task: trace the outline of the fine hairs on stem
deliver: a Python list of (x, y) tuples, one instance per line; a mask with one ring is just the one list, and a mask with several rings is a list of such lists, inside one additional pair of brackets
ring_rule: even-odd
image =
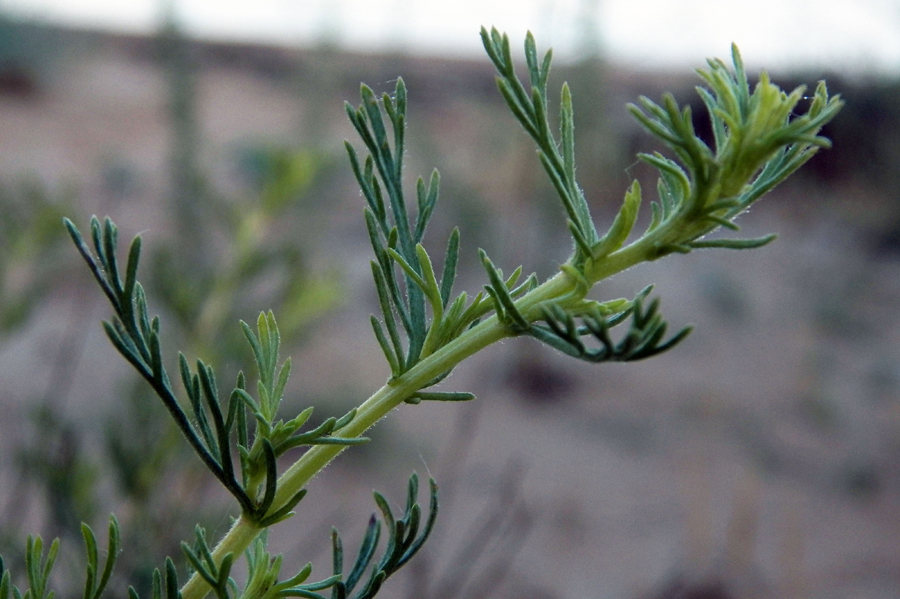
[[(348, 447), (367, 442), (366, 430), (402, 403), (474, 400), (472, 393), (435, 388), (463, 361), (503, 338), (529, 336), (569, 356), (591, 363), (640, 361), (672, 349), (690, 333), (689, 327), (670, 333), (649, 285), (633, 298), (591, 299), (591, 291), (600, 281), (641, 263), (705, 248), (753, 249), (773, 241), (774, 234), (752, 239), (708, 235), (740, 231), (734, 220), (830, 142), (818, 134), (842, 107), (839, 97), (830, 97), (822, 82), (808, 98), (803, 87), (784, 93), (763, 73), (752, 89), (738, 50), (733, 46), (731, 64), (712, 59), (699, 74), (704, 86), (697, 90), (709, 113), (713, 137), (711, 145), (695, 134), (691, 111), (666, 93), (659, 103), (643, 97), (628, 108), (636, 120), (671, 151), (638, 156), (660, 172), (647, 228), (635, 230), (644, 194), (637, 180), (630, 186), (613, 221), (603, 226), (595, 221), (575, 174), (575, 118), (568, 84), (557, 93), (548, 89), (552, 52), (540, 56), (530, 33), (524, 43), (526, 77), (519, 78), (508, 37), (495, 30), (481, 29), (482, 43), (496, 70), (497, 86), (513, 117), (536, 144), (538, 161), (560, 200), (573, 248), (557, 273), (544, 281), (518, 267), (505, 271), (483, 251), (478, 252), (486, 279), (482, 288), (470, 293), (455, 290), (461, 234), (457, 227), (445, 241), (443, 257), (431, 256), (422, 244), (441, 191), (437, 169), (408, 192), (403, 185), (407, 104), (407, 85), (399, 78), (393, 93), (379, 96), (363, 84), (359, 106), (346, 104), (346, 113), (362, 144), (345, 143), (350, 165), (365, 200), (363, 215), (372, 250), (371, 270), (380, 311), (369, 323), (390, 371), (385, 384), (348, 413), (311, 427), (312, 406), (286, 418), (279, 415), (292, 361), (280, 357), (281, 334), (273, 312), (262, 312), (254, 325), (239, 323), (256, 365), (227, 388), (209, 363), (164, 355), (161, 320), (150, 315), (147, 295), (138, 279), (142, 242), (137, 236), (121, 260), (117, 226), (110, 220), (92, 219), (86, 236), (67, 218), (64, 225), (114, 311), (103, 327), (112, 344), (156, 393), (192, 450), (235, 501), (240, 512), (229, 532), (215, 542), (197, 525), (191, 542), (181, 544), (191, 575), (182, 582), (172, 558), (153, 573), (152, 599), (201, 599), (212, 592), (218, 599), (343, 598), (365, 599), (375, 596), (388, 577), (405, 565), (430, 537), (438, 512), (438, 486), (432, 479), (421, 493), (418, 475), (410, 476), (402, 512), (396, 515), (382, 494), (373, 495), (378, 511), (369, 521), (360, 547), (347, 557), (339, 532), (332, 532), (332, 571), (314, 577), (309, 563), (295, 573), (281, 572), (282, 556), (267, 552), (267, 530), (292, 517), (312, 478)], [(39, 537), (29, 538), (26, 550), (27, 590), (19, 591), (0, 559), (0, 598), (50, 599), (49, 578), (59, 545), (56, 540), (46, 549)], [(84, 599), (99, 599), (109, 580), (120, 548), (118, 521), (109, 520), (108, 544), (102, 564), (94, 534), (86, 524), (82, 529), (87, 557)], [(241, 585), (230, 574), (243, 554), (248, 577)], [(279, 473), (279, 458), (294, 460)]]

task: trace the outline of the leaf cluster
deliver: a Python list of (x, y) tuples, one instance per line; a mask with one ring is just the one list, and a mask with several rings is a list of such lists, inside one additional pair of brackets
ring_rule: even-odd
[(642, 126), (665, 143), (676, 155), (677, 161), (658, 154), (640, 154), (640, 158), (658, 169), (661, 175), (657, 189), (659, 200), (653, 204), (653, 215), (645, 236), (660, 232), (654, 258), (673, 252), (685, 253), (693, 249), (717, 247), (735, 249), (748, 249), (767, 244), (776, 237), (771, 235), (753, 239), (700, 239), (720, 226), (735, 231), (740, 230), (734, 219), (810, 159), (819, 149), (830, 147), (830, 142), (817, 133), (837, 114), (843, 104), (839, 96), (830, 97), (824, 82), (819, 83), (804, 113), (797, 114), (806, 89), (802, 85), (788, 94), (779, 89), (764, 71), (752, 92), (738, 47), (732, 46), (733, 70), (720, 60), (709, 60), (708, 69), (697, 71), (709, 88), (696, 88), (709, 113), (715, 146), (711, 147), (695, 134), (690, 106), (679, 107), (672, 94), (664, 94), (661, 106), (642, 96), (639, 106), (629, 105), (629, 110)]
[[(373, 513), (353, 566), (347, 575), (343, 576), (344, 559), (341, 539), (336, 529), (332, 533), (333, 572), (338, 579), (334, 586), (331, 599), (370, 599), (375, 596), (385, 581), (409, 561), (426, 542), (435, 524), (438, 511), (438, 487), (433, 479), (429, 479), (429, 513), (422, 529), (422, 509), (417, 502), (418, 490), (418, 477), (414, 472), (408, 481), (407, 499), (403, 517), (395, 519), (387, 500), (378, 492), (374, 493), (375, 501), (380, 511), (388, 535), (387, 544), (382, 557), (377, 563), (372, 564), (381, 533), (381, 524)], [(369, 576), (361, 586), (366, 570), (371, 565)]]
[(489, 33), (486, 28), (481, 28), (481, 36), (484, 48), (497, 70), (497, 85), (508, 106), (525, 131), (535, 141), (539, 160), (559, 196), (568, 218), (568, 227), (576, 243), (572, 263), (580, 265), (594, 254), (593, 248), (600, 240), (592, 219), (587, 201), (575, 178), (575, 128), (571, 93), (567, 83), (562, 84), (559, 119), (560, 137), (558, 142), (552, 130), (547, 89), (552, 59), (552, 50), (548, 50), (539, 61), (534, 36), (529, 31), (525, 41), (525, 56), (530, 89), (526, 89), (516, 73), (508, 37), (494, 28)]
[[(67, 219), (65, 224), (75, 244), (113, 308), (115, 316), (111, 322), (103, 322), (106, 334), (117, 349), (152, 387), (197, 455), (218, 480), (236, 499), (247, 517), (265, 527), (287, 517), (306, 492), (301, 490), (275, 512), (269, 513), (276, 491), (277, 477), (276, 458), (294, 447), (322, 444), (350, 445), (365, 442), (365, 438), (343, 438), (334, 434), (354, 418), (353, 410), (340, 419), (330, 418), (311, 431), (298, 432), (312, 414), (312, 407), (287, 422), (275, 419), (290, 372), (289, 359), (278, 369), (279, 332), (273, 314), (261, 314), (257, 322), (258, 335), (242, 322), (244, 334), (253, 352), (259, 374), (256, 400), (247, 392), (244, 373), (238, 374), (236, 383), (226, 402), (221, 399), (214, 369), (199, 359), (193, 371), (185, 356), (179, 352), (178, 363), (180, 378), (188, 399), (189, 414), (178, 399), (162, 360), (159, 317), (149, 318), (146, 295), (137, 277), (142, 241), (137, 236), (130, 246), (123, 281), (117, 258), (118, 230), (108, 218), (102, 225), (97, 218), (91, 220), (91, 238), (96, 256), (91, 252), (77, 228)], [(240, 480), (237, 475), (233, 454), (237, 454)]]
[[(381, 320), (372, 315), (370, 322), (391, 369), (393, 379), (398, 377), (476, 324), (495, 307), (497, 295), (517, 297), (533, 288), (536, 281), (533, 276), (518, 284), (523, 270), (518, 269), (505, 279), (498, 270), (489, 271), (500, 278), (496, 284), (471, 298), (464, 292), (452, 298), (458, 263), (460, 235), (456, 228), (449, 237), (439, 280), (433, 261), (421, 243), (439, 195), (439, 173), (433, 170), (428, 185), (421, 176), (416, 183), (416, 213), (411, 215), (404, 195), (402, 176), (407, 103), (406, 86), (399, 78), (393, 95), (384, 94), (379, 100), (368, 86), (361, 85), (361, 106), (346, 104), (346, 112), (369, 152), (362, 164), (356, 151), (349, 142), (345, 144), (353, 170), (367, 203), (364, 213), (368, 233), (375, 256), (371, 266), (382, 315)], [(471, 393), (420, 392), (409, 399), (414, 403), (425, 399), (454, 401), (472, 399)], [(449, 370), (428, 383), (424, 388), (435, 385), (448, 375)], [(388, 137), (388, 123), (393, 134)]]
[[(35, 537), (29, 536), (26, 543), (25, 564), (28, 586), (24, 593), (12, 583), (10, 571), (6, 569), (2, 556), (0, 556), (0, 599), (45, 599), (53, 599), (55, 592), (50, 589), (50, 577), (59, 552), (59, 539), (53, 539), (45, 557), (43, 539), (39, 536)], [(119, 544), (120, 537), (117, 519), (111, 515), (109, 522), (105, 564), (101, 567), (97, 540), (91, 528), (83, 523), (81, 528), (85, 545), (87, 565), (82, 599), (99, 599), (105, 590), (112, 574), (115, 563), (120, 551)]]
[[(459, 231), (455, 228), (448, 241), (439, 281), (433, 263), (421, 242), (439, 196), (439, 173), (433, 170), (428, 185), (421, 176), (416, 183), (416, 214), (410, 215), (404, 193), (402, 178), (407, 102), (407, 92), (403, 79), (398, 79), (393, 97), (384, 94), (380, 101), (368, 86), (361, 86), (362, 103), (357, 109), (348, 103), (345, 107), (349, 118), (370, 153), (362, 163), (350, 142), (345, 144), (353, 171), (367, 203), (364, 213), (368, 233), (375, 257), (371, 264), (384, 324), (373, 316), (371, 324), (395, 377), (399, 377), (419, 361), (456, 336), (484, 312), (478, 312), (482, 297), (467, 309), (464, 295), (450, 302), (459, 256)], [(401, 329), (406, 336), (406, 348), (400, 333)], [(388, 140), (387, 122), (393, 134)], [(429, 323), (427, 312), (429, 307), (432, 313)]]
[[(242, 590), (230, 575), (234, 560), (234, 554), (226, 554), (218, 564), (214, 558), (202, 528), (196, 527), (196, 539), (194, 547), (182, 542), (182, 548), (192, 569), (207, 582), (218, 599), (275, 599), (287, 597), (298, 597), (312, 599), (325, 599), (317, 591), (332, 587), (340, 577), (333, 576), (319, 582), (305, 583), (312, 572), (312, 565), (308, 563), (295, 575), (279, 582), (283, 556), (271, 556), (267, 549), (267, 535), (264, 531), (245, 553), (248, 569), (247, 580)], [(177, 582), (177, 573), (173, 566), (169, 568), (167, 562), (166, 586), (166, 599), (181, 599), (181, 594)], [(154, 577), (160, 581), (153, 584), (152, 599), (162, 599), (162, 578), (157, 570)], [(135, 593), (131, 599), (138, 599)]]
[[(308, 563), (296, 574), (284, 580), (279, 580), (283, 557), (268, 554), (266, 533), (259, 535), (245, 554), (248, 570), (246, 583), (241, 589), (231, 575), (235, 554), (228, 553), (219, 562), (214, 558), (203, 528), (196, 527), (194, 545), (182, 543), (182, 548), (191, 569), (206, 581), (218, 599), (280, 599), (290, 597), (309, 599), (328, 599), (318, 591), (331, 590), (330, 599), (372, 599), (385, 581), (411, 559), (425, 543), (435, 524), (438, 510), (438, 489), (434, 480), (430, 479), (429, 512), (423, 523), (422, 508), (417, 500), (419, 491), (418, 477), (414, 472), (408, 481), (406, 505), (402, 517), (395, 519), (387, 499), (378, 492), (373, 493), (388, 535), (381, 559), (374, 561), (379, 548), (382, 526), (373, 513), (350, 573), (344, 574), (344, 550), (338, 530), (332, 530), (332, 554), (333, 574), (321, 581), (306, 583), (312, 572), (312, 564)], [(24, 593), (11, 582), (11, 575), (0, 556), (0, 599), (53, 599), (55, 593), (50, 586), (50, 577), (59, 552), (59, 539), (54, 539), (45, 557), (42, 537), (29, 537), (26, 545), (25, 564), (28, 586)], [(83, 599), (100, 599), (109, 582), (120, 551), (120, 531), (115, 517), (110, 516), (106, 557), (102, 567), (96, 537), (88, 524), (81, 524), (87, 560)], [(182, 599), (176, 566), (170, 557), (166, 559), (164, 574), (158, 569), (153, 571), (151, 599)], [(128, 587), (129, 599), (140, 599), (134, 588)]]
[[(347, 114), (369, 153), (362, 163), (352, 145), (345, 143), (352, 168), (367, 203), (364, 214), (375, 259), (370, 263), (383, 318), (370, 317), (371, 325), (395, 379), (493, 313), (512, 335), (527, 334), (569, 354), (574, 346), (553, 327), (534, 326), (516, 305), (516, 301), (537, 288), (539, 282), (534, 274), (523, 278), (522, 266), (506, 277), (482, 249), (478, 252), (489, 281), (471, 300), (464, 291), (451, 300), (458, 262), (460, 234), (455, 228), (448, 239), (440, 279), (422, 240), (439, 195), (439, 174), (435, 169), (427, 186), (421, 177), (416, 181), (416, 215), (410, 212), (403, 192), (402, 167), (408, 91), (399, 78), (393, 95), (383, 94), (380, 100), (368, 86), (361, 86), (361, 105), (356, 107), (346, 103)], [(636, 220), (639, 191), (626, 196), (626, 204), (610, 230), (602, 239), (596, 232), (586, 200), (575, 179), (574, 148), (574, 122), (569, 87), (563, 86), (561, 116), (561, 142), (557, 142), (550, 128), (546, 95), (552, 52), (538, 62), (534, 39), (530, 34), (526, 40), (526, 56), (531, 82), (530, 93), (517, 78), (507, 39), (495, 30), (490, 34), (481, 31), (487, 52), (499, 70), (498, 87), (515, 115), (537, 144), (539, 158), (555, 186), (569, 217), (569, 227), (575, 241), (575, 254), (563, 269), (579, 282), (577, 301), (581, 309), (601, 310), (598, 303), (581, 301), (592, 285), (583, 275), (585, 264), (621, 247)], [(472, 399), (469, 393), (419, 391), (406, 401)], [(634, 311), (635, 302), (618, 301), (617, 319), (602, 321), (613, 327)], [(673, 346), (687, 334), (686, 330), (665, 343), (658, 338), (651, 344), (659, 353)], [(587, 360), (597, 362), (623, 355), (624, 351), (593, 353)], [(652, 332), (642, 332), (644, 341), (665, 330), (665, 322), (653, 320)], [(449, 369), (426, 384), (423, 389), (433, 386), (450, 374)], [(562, 301), (544, 307), (544, 311), (560, 312)], [(635, 338), (634, 327), (626, 338)]]
[[(489, 282), (471, 300), (464, 291), (451, 302), (459, 252), (459, 230), (453, 231), (447, 244), (440, 280), (436, 275), (433, 262), (421, 242), (438, 197), (439, 175), (434, 171), (427, 186), (421, 177), (416, 183), (417, 209), (414, 219), (409, 213), (403, 193), (402, 168), (407, 102), (406, 85), (399, 79), (393, 97), (385, 93), (379, 100), (368, 86), (362, 85), (360, 107), (346, 106), (348, 115), (369, 153), (362, 163), (352, 145), (346, 144), (350, 162), (367, 203), (364, 215), (375, 256), (371, 267), (383, 318), (370, 317), (372, 326), (395, 379), (493, 313), (511, 335), (528, 335), (564, 352), (593, 362), (645, 358), (670, 348), (686, 336), (688, 328), (664, 342), (665, 323), (658, 315), (656, 302), (652, 306), (652, 318), (640, 318), (642, 294), (632, 302), (621, 300), (601, 304), (583, 299), (595, 282), (588, 278), (590, 267), (623, 246), (636, 221), (641, 194), (636, 182), (608, 232), (601, 237), (594, 226), (588, 203), (575, 178), (574, 123), (571, 94), (567, 85), (562, 86), (559, 121), (559, 141), (552, 130), (547, 89), (552, 58), (550, 50), (539, 61), (534, 38), (529, 33), (524, 46), (530, 89), (517, 77), (508, 39), (496, 30), (482, 30), (483, 45), (498, 71), (498, 88), (521, 125), (536, 143), (539, 160), (554, 186), (567, 215), (575, 249), (572, 257), (562, 268), (575, 284), (575, 290), (564, 296), (551, 298), (534, 314), (524, 314), (516, 302), (540, 285), (535, 274), (523, 279), (521, 266), (506, 277), (483, 250), (478, 251)], [(607, 331), (631, 315), (636, 315), (622, 345), (613, 347)], [(605, 350), (585, 351), (579, 338), (593, 327)], [(410, 399), (468, 399), (469, 395), (420, 392)], [(565, 324), (582, 315), (585, 319), (581, 328)], [(434, 385), (449, 374), (449, 370), (422, 387)], [(532, 324), (543, 317), (547, 326)]]
[[(659, 170), (658, 200), (652, 203), (652, 220), (638, 239), (626, 245), (635, 225), (642, 199), (640, 186), (636, 180), (625, 195), (622, 206), (605, 234), (598, 235), (586, 200), (575, 178), (574, 127), (571, 93), (564, 83), (560, 95), (558, 138), (550, 125), (548, 83), (552, 54), (549, 50), (540, 61), (533, 36), (527, 35), (524, 48), (528, 87), (518, 78), (507, 35), (481, 29), (482, 42), (497, 71), (497, 85), (510, 110), (537, 146), (538, 157), (565, 209), (575, 250), (561, 269), (575, 287), (572, 291), (544, 302), (533, 314), (523, 314), (512, 297), (505, 297), (492, 276), (498, 317), (515, 334), (527, 334), (565, 353), (592, 362), (631, 360), (649, 357), (673, 347), (689, 333), (689, 327), (663, 342), (666, 326), (659, 315), (657, 300), (644, 312), (641, 304), (647, 289), (610, 316), (610, 306), (584, 299), (595, 283), (628, 265), (672, 253), (712, 247), (747, 249), (762, 246), (776, 238), (773, 234), (754, 239), (703, 239), (719, 227), (740, 230), (733, 220), (830, 142), (817, 133), (842, 107), (839, 97), (829, 98), (824, 82), (819, 84), (805, 114), (796, 115), (805, 87), (785, 95), (764, 73), (752, 92), (737, 47), (732, 47), (733, 71), (720, 60), (709, 60), (709, 69), (698, 72), (710, 89), (696, 88), (709, 111), (716, 144), (711, 149), (694, 131), (690, 107), (680, 108), (671, 94), (664, 95), (662, 107), (643, 97), (639, 107), (629, 104), (629, 110), (642, 126), (672, 149), (677, 161), (656, 153), (639, 157)], [(631, 327), (618, 345), (613, 343), (607, 331), (632, 315)], [(594, 338), (601, 345), (596, 350), (586, 349), (582, 337)], [(541, 318), (547, 325), (531, 324)]]
[[(648, 306), (644, 307), (644, 300), (653, 287), (648, 286), (623, 310), (610, 316), (604, 315), (603, 305), (596, 304), (580, 318), (582, 324), (578, 325), (575, 316), (554, 304), (542, 306), (544, 325), (533, 324), (529, 327), (528, 334), (568, 355), (591, 363), (636, 361), (652, 357), (670, 349), (685, 338), (691, 331), (693, 327), (685, 327), (673, 336), (663, 342), (668, 326), (659, 313), (659, 298), (654, 299)], [(613, 341), (609, 333), (612, 328), (628, 319), (631, 316), (629, 329), (618, 342)], [(593, 348), (585, 344), (584, 338), (592, 339), (598, 346)]]
[[(417, 499), (419, 492), (418, 476), (413, 472), (408, 482), (406, 503), (403, 515), (399, 519), (395, 518), (387, 500), (382, 494), (375, 492), (374, 497), (388, 536), (380, 559), (375, 560), (380, 544), (382, 525), (373, 513), (350, 571), (344, 574), (344, 547), (337, 529), (332, 531), (332, 575), (320, 581), (310, 583), (306, 582), (312, 572), (312, 565), (308, 562), (296, 575), (284, 580), (279, 580), (283, 556), (271, 556), (267, 550), (267, 536), (265, 532), (257, 537), (245, 554), (248, 568), (248, 575), (244, 588), (240, 589), (230, 575), (234, 560), (233, 554), (226, 554), (219, 563), (214, 559), (203, 529), (196, 527), (194, 546), (182, 542), (182, 548), (192, 569), (207, 582), (218, 599), (277, 599), (289, 597), (312, 599), (370, 599), (376, 595), (385, 581), (403, 566), (421, 549), (434, 527), (438, 511), (438, 487), (432, 478), (429, 482), (429, 513), (424, 522), (422, 508)], [(152, 599), (183, 599), (178, 587), (177, 572), (172, 561), (167, 559), (165, 578), (157, 569), (154, 574)], [(319, 592), (331, 588), (330, 598)], [(130, 599), (139, 599), (132, 589)]]

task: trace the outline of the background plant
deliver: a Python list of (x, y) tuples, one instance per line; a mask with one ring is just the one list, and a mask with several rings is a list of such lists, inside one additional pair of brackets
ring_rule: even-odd
[[(81, 366), (88, 334), (79, 324), (92, 319), (92, 304), (62, 275), (73, 270), (67, 236), (59, 227), (60, 218), (75, 211), (77, 191), (74, 184), (56, 192), (44, 188), (37, 177), (25, 177), (16, 185), (4, 184), (0, 197), (0, 335), (6, 337), (46, 320), (44, 314), (58, 295), (66, 305), (68, 325), (46, 368), (47, 382), (19, 427), (5, 419), (3, 423), (22, 435), (9, 465), (16, 469), (4, 506), (3, 547), (20, 546), (22, 515), (46, 505), (46, 535), (77, 538), (80, 524), (102, 516), (100, 505), (112, 504), (124, 512), (124, 542), (131, 550), (118, 561), (118, 574), (141, 592), (150, 592), (153, 568), (165, 555), (179, 551), (180, 533), (171, 534), (179, 521), (186, 527), (222, 518), (223, 506), (194, 510), (209, 485), (195, 483), (201, 471), (179, 439), (177, 428), (155, 407), (150, 390), (136, 377), (117, 381), (113, 392), (121, 401), (98, 416), (87, 432), (65, 409), (71, 384)], [(322, 148), (271, 144), (253, 148), (250, 183), (239, 193), (211, 183), (202, 157), (201, 130), (196, 125), (192, 49), (175, 23), (169, 22), (158, 40), (160, 66), (167, 75), (172, 143), (172, 189), (181, 190), (186, 179), (192, 180), (190, 210), (185, 210), (185, 197), (173, 194), (166, 198), (177, 227), (144, 252), (154, 303), (167, 315), (171, 342), (232, 369), (246, 357), (242, 334), (222, 325), (256, 310), (248, 307), (261, 299), (283, 314), (281, 332), (284, 343), (296, 348), (314, 321), (337, 302), (339, 283), (329, 270), (314, 270), (308, 266), (308, 247), (285, 236), (279, 225), (302, 207), (328, 167), (328, 158)], [(111, 193), (103, 208), (113, 210), (126, 203), (135, 175), (119, 164), (106, 165)], [(48, 59), (62, 54), (58, 40), (53, 54), (41, 62), (36, 87), (61, 67)], [(4, 28), (13, 31), (6, 43), (22, 44), (31, 28), (3, 19)], [(4, 47), (5, 65), (13, 64), (20, 53)], [(57, 40), (59, 33), (43, 31), (30, 39)], [(165, 484), (178, 489), (177, 494), (162, 489)], [(65, 560), (56, 570), (70, 571)], [(30, 54), (23, 66), (33, 68)]]
[[(119, 317), (106, 330), (117, 347), (157, 390), (198, 453), (243, 507), (243, 516), (218, 548), (205, 557), (204, 541), (194, 555), (198, 563), (206, 560), (209, 577), (200, 571), (182, 592), (188, 597), (207, 582), (219, 593), (226, 593), (230, 554), (249, 545), (261, 529), (288, 515), (310, 477), (399, 402), (470, 399), (471, 394), (427, 390), (445, 377), (459, 361), (501, 338), (527, 334), (557, 349), (590, 362), (625, 361), (649, 357), (676, 344), (686, 332), (667, 338), (656, 304), (644, 305), (645, 292), (632, 300), (592, 301), (586, 295), (597, 281), (640, 262), (704, 247), (750, 248), (769, 242), (771, 237), (747, 240), (700, 239), (721, 226), (736, 228), (731, 220), (808, 159), (825, 141), (815, 135), (840, 107), (820, 85), (807, 114), (788, 121), (803, 92), (783, 94), (764, 78), (751, 96), (738, 54), (733, 75), (720, 63), (713, 63), (705, 78), (712, 91), (702, 95), (712, 114), (716, 145), (712, 149), (693, 134), (689, 111), (682, 112), (669, 96), (660, 107), (646, 99), (634, 112), (642, 124), (672, 147), (682, 165), (658, 155), (643, 158), (661, 170), (660, 196), (645, 234), (626, 245), (640, 202), (640, 187), (634, 184), (608, 233), (599, 236), (574, 177), (574, 132), (569, 91), (563, 86), (559, 142), (549, 126), (546, 90), (550, 58), (538, 61), (533, 39), (525, 43), (531, 91), (516, 79), (507, 41), (497, 33), (482, 32), (487, 50), (500, 74), (499, 86), (513, 112), (538, 145), (541, 161), (565, 206), (575, 250), (559, 274), (542, 283), (529, 276), (519, 285), (520, 270), (507, 277), (482, 253), (489, 284), (471, 300), (463, 293), (451, 301), (459, 238), (456, 232), (450, 237), (440, 280), (420, 240), (437, 197), (438, 177), (417, 186), (417, 211), (414, 221), (407, 213), (400, 182), (406, 97), (401, 80), (394, 96), (378, 100), (364, 87), (362, 108), (347, 110), (372, 156), (361, 163), (351, 149), (351, 161), (368, 203), (366, 219), (376, 257), (373, 270), (384, 320), (371, 322), (392, 371), (390, 382), (356, 410), (308, 433), (295, 434), (302, 424), (297, 418), (280, 427), (274, 420), (282, 377), (273, 385), (278, 342), (273, 321), (261, 317), (257, 336), (247, 333), (248, 342), (270, 350), (254, 350), (260, 375), (258, 398), (249, 397), (241, 375), (224, 411), (218, 404), (214, 373), (199, 361), (194, 374), (182, 357), (179, 367), (196, 423), (185, 420), (162, 365), (158, 320), (149, 319), (142, 289), (135, 280), (141, 243), (133, 243), (122, 280), (116, 261), (116, 228), (109, 222), (92, 224), (93, 256), (73, 225), (70, 230)], [(275, 454), (293, 445), (315, 444), (275, 482)], [(239, 418), (248, 408), (258, 423), (255, 433), (263, 450), (255, 454)], [(231, 459), (232, 430), (237, 441), (242, 481), (237, 480)], [(629, 321), (629, 329), (619, 341), (610, 338), (610, 327)], [(381, 109), (394, 129), (390, 142)]]

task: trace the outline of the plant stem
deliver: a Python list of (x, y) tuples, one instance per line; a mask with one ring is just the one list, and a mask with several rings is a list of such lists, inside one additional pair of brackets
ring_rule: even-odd
[[(493, 315), (424, 359), (400, 377), (388, 382), (358, 407), (355, 418), (340, 431), (341, 437), (358, 437), (400, 404), (440, 375), (450, 370), (467, 358), (495, 342), (512, 335), (509, 329)], [(283, 506), (345, 449), (346, 445), (315, 445), (307, 451), (279, 477), (276, 495), (271, 508), (272, 513)], [(544, 302), (561, 299), (572, 293), (578, 286), (569, 276), (562, 271), (516, 301), (516, 307), (530, 323), (540, 317), (539, 306)], [(646, 260), (652, 245), (651, 235), (609, 255), (591, 269), (589, 282), (594, 283)], [(241, 516), (211, 553), (218, 564), (226, 554), (239, 554), (248, 548), (262, 528)], [(181, 590), (183, 599), (203, 599), (210, 589), (208, 584), (195, 573)], [(573, 297), (573, 302), (581, 298)]]

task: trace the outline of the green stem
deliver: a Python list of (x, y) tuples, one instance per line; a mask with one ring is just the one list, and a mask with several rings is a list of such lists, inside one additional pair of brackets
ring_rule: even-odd
[[(340, 431), (342, 437), (358, 437), (426, 384), (484, 348), (503, 338), (510, 336), (511, 332), (494, 315), (424, 359), (402, 376), (390, 381), (359, 406), (355, 418)], [(342, 445), (317, 445), (307, 451), (279, 477), (276, 495), (271, 508), (272, 513), (283, 506), (347, 447)], [(542, 303), (564, 297), (577, 288), (575, 283), (566, 273), (559, 273), (518, 300), (515, 305), (530, 323), (540, 317), (539, 307)], [(590, 282), (597, 282), (647, 259), (652, 241), (646, 237), (606, 257), (588, 273)], [(226, 554), (238, 554), (246, 550), (262, 529), (242, 516), (211, 553), (218, 564)], [(183, 599), (202, 599), (209, 591), (208, 583), (195, 574), (181, 590)]]

